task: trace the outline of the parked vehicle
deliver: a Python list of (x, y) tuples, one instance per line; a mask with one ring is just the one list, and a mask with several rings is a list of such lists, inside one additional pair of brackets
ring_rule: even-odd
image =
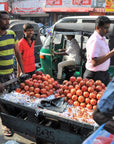
[[(49, 74), (56, 79), (57, 73), (57, 69), (58, 63), (62, 61), (63, 56), (61, 55), (54, 55), (53, 51), (58, 51), (58, 49), (62, 49), (65, 48), (67, 40), (66, 37), (66, 35), (75, 35), (75, 37), (77, 40), (80, 46), (81, 52), (81, 64), (77, 66), (73, 67), (72, 66), (68, 67), (66, 67), (63, 71), (63, 78), (67, 79), (72, 75), (78, 76), (82, 76), (84, 71), (85, 71), (86, 53), (86, 48), (85, 50), (87, 40), (94, 31), (95, 29), (95, 21), (97, 17), (96, 16), (92, 17), (88, 16), (90, 17), (67, 17), (60, 20), (54, 24), (52, 28), (53, 30), (52, 35), (47, 37), (45, 42), (43, 46), (40, 51), (40, 56), (41, 68), (37, 70), (39, 70), (46, 74), (47, 73)], [(114, 40), (113, 41), (114, 37), (113, 31), (114, 25), (112, 22), (110, 29), (109, 35), (107, 36), (107, 40), (111, 46)], [(114, 58), (112, 58), (111, 63), (110, 69), (109, 70), (111, 78), (113, 75), (114, 77)], [(114, 20), (114, 16), (109, 19)]]
[[(10, 20), (10, 25), (9, 29), (14, 31), (16, 34), (18, 38), (19, 41), (23, 36), (24, 35), (23, 30), (23, 24), (28, 23), (32, 24), (34, 28), (34, 32), (35, 46), (35, 52), (34, 50), (35, 57), (35, 61), (37, 69), (39, 66), (40, 68), (40, 62), (39, 55), (40, 49), (42, 45), (40, 38), (39, 28), (38, 24), (33, 21), (25, 20), (20, 20), (16, 19), (14, 20)], [(14, 58), (14, 67), (16, 70), (16, 62)]]

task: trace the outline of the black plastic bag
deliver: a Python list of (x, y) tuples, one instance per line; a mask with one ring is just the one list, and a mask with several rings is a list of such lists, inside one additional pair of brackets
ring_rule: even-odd
[(58, 112), (62, 112), (61, 113), (66, 109), (67, 103), (64, 102), (64, 97), (60, 98), (57, 98), (49, 100), (42, 100), (40, 104), (37, 106), (43, 109), (45, 108), (46, 109)]

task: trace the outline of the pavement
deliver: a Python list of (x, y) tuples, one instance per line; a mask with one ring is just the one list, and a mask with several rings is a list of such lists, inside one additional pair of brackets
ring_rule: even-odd
[(3, 135), (3, 132), (1, 126), (2, 126), (1, 119), (0, 117), (0, 144), (4, 144), (10, 140), (12, 140), (18, 142), (20, 144), (36, 144), (35, 140), (28, 136), (22, 136), (22, 134), (17, 133), (13, 133), (15, 134), (11, 137), (7, 137)]

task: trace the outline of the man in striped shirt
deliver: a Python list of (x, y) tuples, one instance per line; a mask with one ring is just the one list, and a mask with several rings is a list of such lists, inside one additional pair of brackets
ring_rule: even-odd
[[(0, 14), (0, 89), (2, 92), (3, 88), (2, 83), (3, 83), (9, 80), (14, 78), (13, 67), (13, 54), (15, 54), (15, 56), (19, 64), (23, 74), (24, 72), (23, 65), (21, 56), (18, 46), (18, 40), (16, 35), (14, 31), (10, 30), (6, 30), (9, 28), (9, 14), (5, 11), (1, 11)], [(11, 136), (12, 133), (11, 132), (7, 127), (4, 127), (4, 134), (7, 136)], [(4, 105), (0, 105), (2, 109), (5, 109), (9, 114), (10, 110), (10, 107), (4, 108)]]

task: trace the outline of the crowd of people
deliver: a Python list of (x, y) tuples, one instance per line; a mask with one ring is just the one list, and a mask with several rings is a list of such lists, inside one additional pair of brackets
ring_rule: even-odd
[[(36, 70), (35, 65), (34, 47), (35, 41), (32, 39), (33, 35), (34, 29), (32, 25), (28, 23), (23, 25), (23, 29), (24, 37), (19, 41), (14, 31), (10, 30), (8, 30), (9, 26), (9, 15), (6, 11), (1, 11), (0, 14), (0, 91), (2, 92), (4, 89), (3, 83), (15, 77), (13, 70), (13, 52), (15, 55), (15, 57), (17, 61), (17, 77), (25, 73), (32, 75), (35, 71)], [(110, 59), (114, 54), (114, 49), (110, 50), (108, 44), (107, 44), (105, 39), (106, 35), (109, 31), (111, 21), (108, 17), (104, 16), (99, 16), (96, 20), (96, 24), (94, 33), (92, 34), (88, 40), (86, 47), (87, 55), (86, 70), (84, 74), (84, 78), (86, 78), (96, 80), (101, 80), (107, 86), (110, 80), (110, 79), (108, 71), (110, 64)], [(79, 65), (80, 63), (80, 48), (77, 41), (76, 40), (73, 35), (67, 35), (67, 38), (70, 42), (69, 48), (64, 50), (63, 52), (55, 52), (53, 53), (61, 55), (65, 55), (69, 56), (63, 61), (58, 64), (58, 70), (57, 77), (58, 81), (60, 81), (62, 76), (62, 71), (64, 67), (64, 66), (75, 65)], [(11, 136), (12, 134), (10, 130), (6, 127), (4, 129), (4, 134), (7, 136)], [(102, 111), (100, 113), (100, 107), (98, 106), (99, 107), (95, 110), (101, 115)], [(112, 122), (114, 120), (110, 116), (110, 118)], [(109, 120), (108, 117), (105, 121), (105, 122)], [(94, 114), (96, 120), (97, 115)]]

